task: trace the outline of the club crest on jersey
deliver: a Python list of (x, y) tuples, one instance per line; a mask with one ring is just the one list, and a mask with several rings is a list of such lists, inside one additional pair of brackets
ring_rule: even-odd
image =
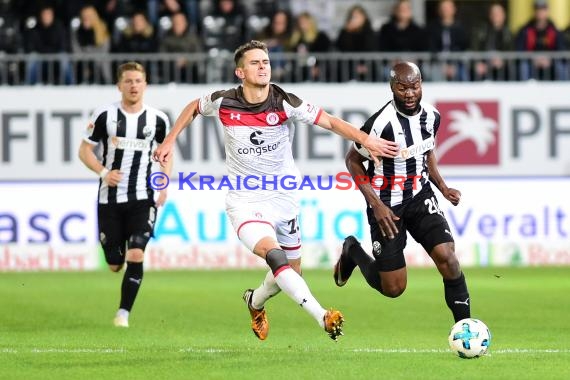
[(412, 145), (406, 148), (400, 150), (400, 155), (403, 159), (407, 159), (416, 155), (421, 154), (433, 149), (435, 145), (435, 142), (433, 136), (417, 144)]
[(150, 136), (152, 133), (152, 127), (148, 126), (145, 126), (142, 131), (142, 132), (145, 137), (146, 138), (150, 137)]
[(268, 125), (274, 125), (278, 124), (279, 120), (279, 116), (275, 113), (271, 112), (266, 115), (266, 121)]

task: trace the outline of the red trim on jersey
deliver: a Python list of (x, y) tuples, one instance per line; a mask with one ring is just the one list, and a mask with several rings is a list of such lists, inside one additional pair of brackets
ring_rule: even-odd
[(289, 247), (281, 245), (281, 247), (283, 250), (287, 250), (291, 251), (293, 250), (297, 250), (301, 248), (301, 245), (298, 245), (293, 247)]
[(219, 116), (223, 125), (227, 127), (239, 126), (252, 127), (271, 127), (283, 124), (288, 118), (285, 111), (270, 112), (266, 111), (258, 113), (252, 113), (240, 112), (234, 109), (220, 108), (219, 111)]
[(320, 109), (317, 115), (313, 124), (316, 124), (314, 125), (318, 124), (318, 122), (322, 114), (323, 110), (324, 109)]
[(290, 265), (285, 265), (281, 267), (274, 273), (273, 272), (273, 276), (276, 277), (283, 271), (287, 269), (291, 269)]
[(240, 231), (243, 226), (250, 223), (261, 223), (270, 225), (273, 229), (274, 228), (272, 224), (267, 221), (259, 220), (249, 220), (240, 224), (240, 225), (237, 230), (238, 239), (239, 237)]

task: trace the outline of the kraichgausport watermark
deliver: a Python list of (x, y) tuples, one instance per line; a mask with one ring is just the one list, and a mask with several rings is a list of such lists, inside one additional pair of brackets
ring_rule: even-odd
[[(176, 183), (178, 190), (271, 190), (276, 191), (283, 190), (287, 191), (294, 190), (357, 190), (361, 185), (369, 184), (376, 190), (391, 190), (418, 189), (418, 182), (423, 176), (390, 175), (392, 176), (376, 175), (371, 177), (367, 176), (353, 176), (348, 172), (339, 172), (335, 175), (303, 176), (286, 175), (280, 176), (276, 175), (266, 176), (252, 175), (231, 177), (226, 175), (219, 177), (200, 174), (196, 172), (178, 172)], [(152, 172), (148, 179), (148, 183), (151, 188), (159, 191), (168, 187), (174, 179), (162, 172)]]

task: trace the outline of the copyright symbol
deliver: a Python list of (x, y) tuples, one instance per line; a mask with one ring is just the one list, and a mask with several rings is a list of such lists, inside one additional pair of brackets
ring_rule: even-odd
[(160, 191), (168, 187), (170, 181), (169, 176), (162, 172), (153, 172), (155, 173), (151, 173), (148, 179), (148, 183), (150, 187), (154, 190)]

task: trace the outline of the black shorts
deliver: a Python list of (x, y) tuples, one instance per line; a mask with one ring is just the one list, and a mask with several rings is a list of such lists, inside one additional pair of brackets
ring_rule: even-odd
[(431, 188), (426, 186), (406, 204), (392, 207), (392, 212), (401, 219), (394, 221), (398, 229), (398, 233), (392, 240), (383, 237), (378, 223), (371, 223), (370, 227), (371, 237), (373, 244), (373, 253), (378, 263), (379, 271), (393, 271), (405, 267), (406, 265), (403, 251), (406, 245), (407, 237), (407, 232), (430, 254), (435, 246), (442, 243), (454, 242), (451, 231), (443, 213), (440, 209), (436, 197)]
[(133, 235), (139, 234), (143, 235), (146, 233), (149, 237), (153, 236), (154, 227), (156, 216), (156, 208), (153, 200), (146, 199), (123, 203), (111, 204), (98, 204), (98, 217), (99, 239), (103, 248), (108, 263), (117, 264), (116, 255), (119, 251), (124, 260), (128, 240)]

